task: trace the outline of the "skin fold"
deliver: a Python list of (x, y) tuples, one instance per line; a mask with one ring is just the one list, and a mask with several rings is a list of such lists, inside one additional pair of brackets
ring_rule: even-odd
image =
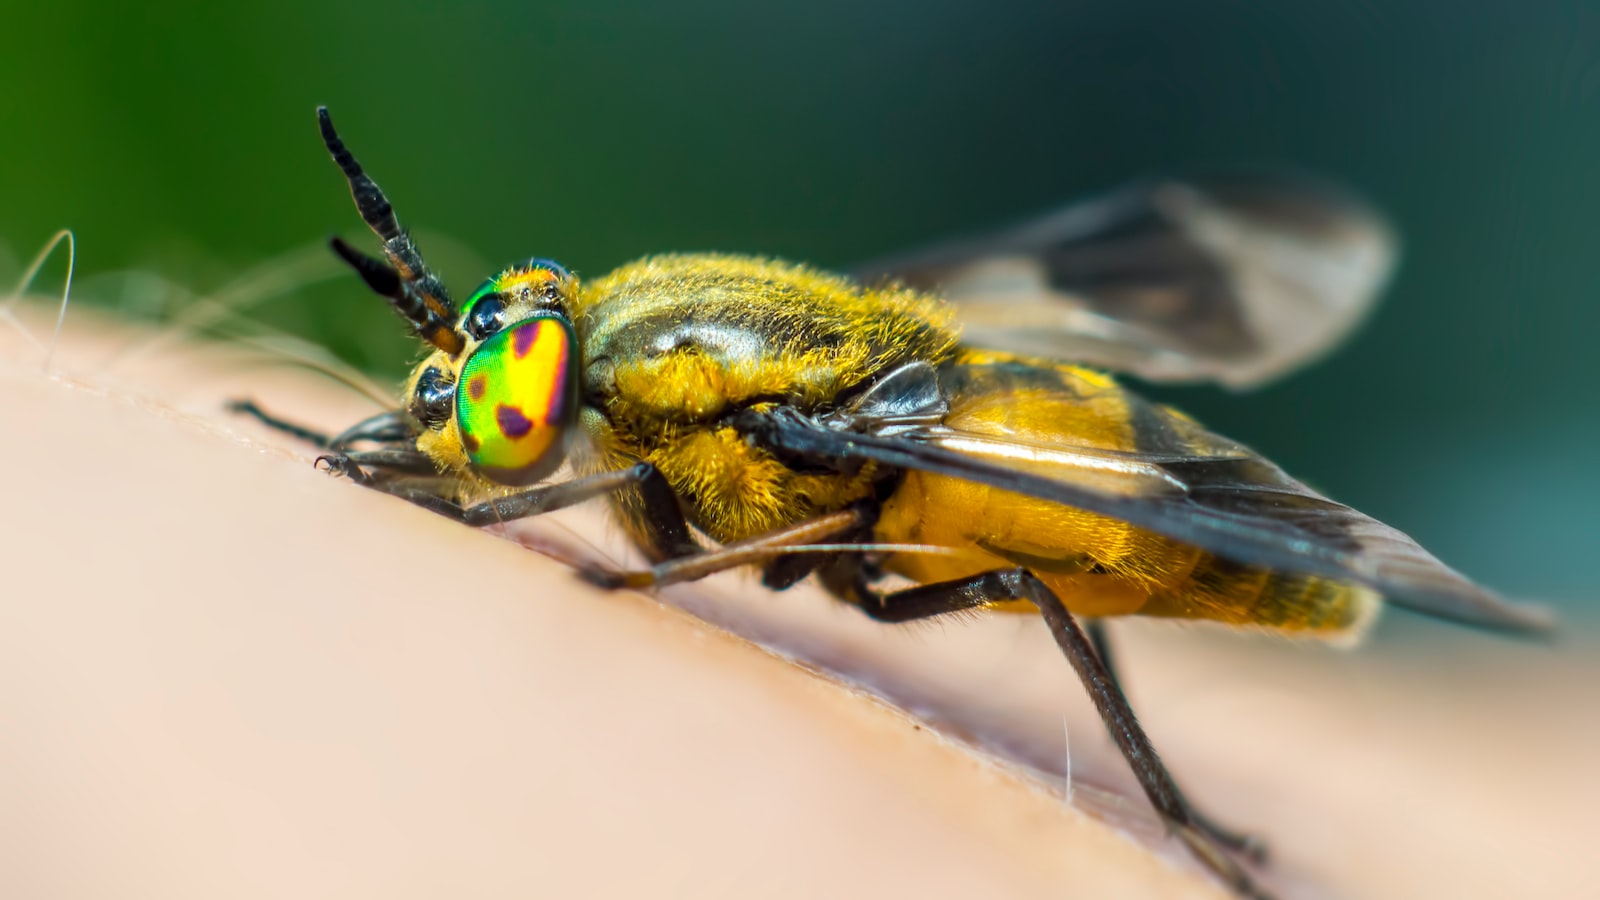
[[(0, 459), (10, 476), (0, 637), (0, 868), (13, 896), (618, 896), (1225, 897), (1159, 830), (1044, 629), (1033, 618), (994, 616), (898, 630), (872, 623), (807, 586), (773, 595), (738, 573), (651, 596), (597, 593), (544, 553), (627, 562), (621, 537), (596, 504), (499, 535), (469, 529), (315, 471), (312, 451), (222, 411), (227, 399), (247, 395), (298, 419), (335, 429), (375, 410), (365, 399), (327, 381), (269, 366), (243, 349), (178, 343), (151, 354), (127, 354), (145, 335), (75, 310), (47, 372), (29, 344), (0, 328), (0, 384), (8, 429)], [(1115, 623), (1113, 634), (1133, 700), (1163, 755), (1198, 803), (1268, 838), (1275, 860), (1262, 879), (1285, 897), (1582, 896), (1598, 882), (1586, 845), (1600, 800), (1591, 768), (1600, 740), (1588, 690), (1597, 679), (1593, 636), (1574, 633), (1555, 648), (1499, 640), (1395, 617), (1356, 653), (1153, 623)], [(1069, 741), (1075, 800), (1061, 802)], [(44, 311), (24, 313), (35, 334), (48, 335)]]

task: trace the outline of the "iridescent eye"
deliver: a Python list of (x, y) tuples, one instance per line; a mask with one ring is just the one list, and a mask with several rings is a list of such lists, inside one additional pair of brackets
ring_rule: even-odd
[(456, 393), (456, 413), (464, 448), (473, 466), (492, 480), (509, 485), (529, 484), (551, 473), (563, 460), (562, 433), (577, 415), (577, 341), (569, 322), (559, 314), (528, 318), (488, 338), (473, 353), (461, 371)]

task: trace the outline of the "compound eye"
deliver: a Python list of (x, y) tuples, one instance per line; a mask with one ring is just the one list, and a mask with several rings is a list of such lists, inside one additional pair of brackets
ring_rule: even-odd
[(502, 327), (506, 304), (503, 298), (495, 293), (474, 299), (466, 318), (465, 329), (473, 338), (481, 341), (500, 331)]
[(563, 459), (562, 433), (576, 418), (578, 385), (576, 339), (570, 323), (561, 315), (542, 315), (522, 321), (486, 339), (471, 355), (462, 370), (457, 386), (456, 411), (463, 445), (473, 466), (488, 478), (504, 485), (531, 484), (554, 471)]

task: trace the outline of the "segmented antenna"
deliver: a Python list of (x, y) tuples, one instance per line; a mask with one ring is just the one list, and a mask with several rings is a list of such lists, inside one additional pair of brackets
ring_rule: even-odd
[(416, 282), (406, 279), (393, 267), (375, 258), (363, 254), (338, 237), (330, 238), (330, 247), (339, 257), (353, 268), (374, 292), (389, 299), (392, 307), (415, 325), (418, 334), (430, 343), (452, 355), (459, 353), (464, 346), (464, 341), (447, 320), (440, 319), (430, 307)]
[(420, 337), (453, 356), (464, 348), (464, 338), (452, 328), (458, 312), (446, 289), (427, 267), (416, 245), (400, 227), (391, 204), (378, 186), (366, 173), (338, 135), (326, 107), (320, 105), (317, 110), (320, 131), (326, 148), (345, 176), (358, 211), (365, 222), (382, 241), (389, 264), (363, 254), (336, 237), (329, 243), (336, 254), (355, 269), (374, 292), (389, 299), (395, 310), (413, 324)]

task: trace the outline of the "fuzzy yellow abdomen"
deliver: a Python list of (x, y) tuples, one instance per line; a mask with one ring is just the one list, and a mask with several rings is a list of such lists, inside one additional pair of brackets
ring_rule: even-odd
[[(1376, 596), (1365, 589), (1325, 579), (1238, 565), (1191, 546), (1095, 513), (954, 477), (909, 471), (882, 509), (875, 537), (883, 543), (930, 545), (947, 553), (898, 553), (887, 562), (890, 570), (923, 583), (957, 579), (1000, 568), (1025, 566), (1043, 579), (1073, 612), (1091, 616), (1139, 615), (1206, 620), (1333, 636), (1361, 629), (1377, 608)], [(992, 462), (1069, 483), (1094, 482), (1099, 489), (1136, 495), (1183, 488), (1163, 479), (1157, 467), (1141, 468), (1139, 455), (1158, 442), (1162, 453), (1202, 456), (1237, 452), (1173, 411), (1143, 401), (1102, 375), (1064, 364), (968, 350), (940, 373), (951, 407), (945, 420), (964, 452), (987, 456)], [(1013, 603), (999, 608), (1031, 610), (1031, 604)]]
[[(1331, 637), (1360, 631), (1377, 610), (1377, 596), (1362, 588), (1325, 579), (1237, 565), (1200, 550), (1099, 515), (950, 477), (911, 472), (884, 507), (875, 538), (884, 543), (929, 545), (952, 550), (953, 554), (900, 553), (890, 559), (890, 570), (922, 583), (954, 580), (997, 569), (1025, 566), (1039, 576), (1075, 614), (1090, 616), (1138, 615), (1203, 620)], [(1019, 602), (994, 606), (1002, 611), (1032, 612), (1033, 605)]]

